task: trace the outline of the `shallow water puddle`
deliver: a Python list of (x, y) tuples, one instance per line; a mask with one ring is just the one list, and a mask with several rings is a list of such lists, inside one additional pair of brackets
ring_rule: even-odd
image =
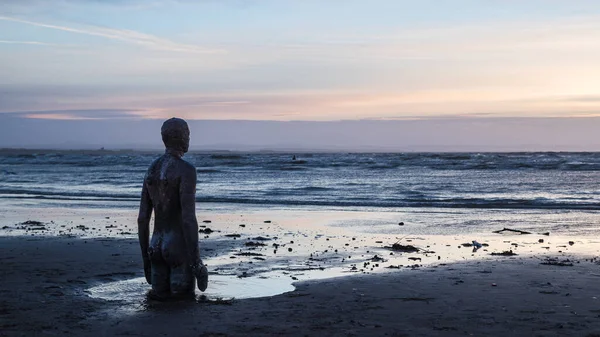
[[(274, 276), (270, 277), (253, 277), (241, 278), (231, 275), (211, 275), (209, 278), (209, 286), (205, 293), (196, 290), (196, 296), (203, 295), (209, 300), (226, 299), (243, 299), (265, 297), (273, 296), (292, 291), (295, 289), (288, 278)], [(106, 283), (87, 289), (86, 293), (91, 297), (111, 301), (122, 301), (134, 305), (143, 303), (146, 299), (146, 294), (151, 287), (144, 278), (136, 278)]]

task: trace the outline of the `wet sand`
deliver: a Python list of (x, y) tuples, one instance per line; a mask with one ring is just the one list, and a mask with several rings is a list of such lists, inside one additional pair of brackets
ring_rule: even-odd
[[(264, 280), (277, 281), (271, 288), (280, 288), (280, 295), (252, 298), (253, 286), (228, 298), (226, 285), (221, 293), (211, 293), (192, 302), (160, 303), (145, 300), (146, 285), (123, 287), (123, 298), (107, 300), (94, 295), (92, 289), (134, 280), (143, 276), (132, 212), (96, 210), (84, 214), (46, 211), (27, 216), (19, 212), (1, 219), (0, 242), (0, 336), (65, 335), (111, 336), (122, 335), (238, 336), (315, 335), (361, 336), (366, 335), (412, 336), (465, 335), (556, 336), (582, 336), (600, 334), (600, 266), (595, 258), (600, 250), (600, 244), (591, 237), (547, 236), (537, 232), (529, 235), (484, 233), (469, 236), (362, 234), (326, 225), (305, 214), (214, 215), (198, 219), (206, 232), (201, 242), (203, 254), (213, 278), (231, 279), (237, 288)], [(415, 247), (419, 251), (401, 252), (390, 248), (394, 243)], [(471, 239), (487, 245), (474, 251)], [(515, 256), (490, 255), (509, 251)], [(26, 219), (43, 222), (25, 224)]]

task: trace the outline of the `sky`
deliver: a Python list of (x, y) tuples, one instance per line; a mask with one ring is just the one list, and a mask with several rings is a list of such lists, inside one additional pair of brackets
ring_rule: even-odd
[[(477, 149), (576, 150), (600, 151), (600, 142), (591, 130), (600, 123), (600, 2), (585, 0), (421, 0), (295, 0), (1, 0), (0, 5), (0, 147), (76, 147), (82, 144), (138, 147), (161, 146), (156, 124), (174, 115), (191, 121), (193, 146), (221, 145), (231, 149), (254, 147), (277, 148), (288, 147), (441, 150)], [(71, 139), (75, 128), (90, 130), (81, 141)], [(132, 131), (109, 139), (105, 138), (126, 125)], [(276, 138), (265, 134), (266, 130), (281, 135)], [(213, 135), (194, 138), (195, 132)]]

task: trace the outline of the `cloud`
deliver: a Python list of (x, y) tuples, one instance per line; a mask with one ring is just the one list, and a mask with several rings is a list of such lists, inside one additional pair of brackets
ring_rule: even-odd
[[(390, 91), (385, 92), (357, 90), (285, 90), (264, 92), (259, 91), (176, 93), (136, 93), (124, 91), (96, 92), (92, 94), (81, 90), (72, 92), (67, 88), (58, 88), (54, 91), (34, 91), (28, 96), (26, 91), (9, 90), (5, 93), (0, 89), (0, 102), (4, 97), (6, 101), (0, 104), (0, 112), (38, 119), (117, 119), (124, 118), (161, 119), (178, 116), (192, 120), (223, 119), (250, 120), (276, 120), (285, 121), (312, 120), (381, 119), (413, 119), (483, 117), (571, 117), (596, 116), (600, 114), (600, 104), (592, 102), (586, 104), (561, 100), (560, 96), (540, 96), (529, 95), (517, 96), (492, 90), (464, 91), (460, 90)], [(36, 97), (38, 101), (32, 101), (31, 96)]]
[(211, 49), (205, 48), (195, 45), (179, 43), (151, 35), (131, 30), (107, 28), (92, 26), (88, 26), (81, 28), (50, 24), (21, 19), (12, 17), (0, 16), (0, 20), (13, 22), (40, 27), (68, 32), (93, 36), (116, 40), (142, 46), (153, 49), (176, 52), (204, 54), (226, 53), (221, 49)]
[(565, 98), (559, 99), (561, 101), (566, 102), (587, 103), (600, 103), (600, 95), (580, 95), (578, 96), (573, 96)]
[(31, 111), (4, 113), (1, 115), (8, 116), (19, 118), (32, 119), (57, 120), (93, 120), (136, 119), (137, 117), (135, 114), (136, 110), (128, 109), (89, 109), (85, 110), (53, 110)]
[(67, 46), (69, 45), (60, 44), (48, 43), (36, 41), (27, 41), (7, 40), (0, 40), (0, 44), (14, 44), (23, 45), (44, 46), (55, 46), (53, 47), (60, 46)]

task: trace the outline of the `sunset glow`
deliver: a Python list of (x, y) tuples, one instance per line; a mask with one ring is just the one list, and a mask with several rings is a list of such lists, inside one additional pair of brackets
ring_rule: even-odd
[(331, 2), (226, 1), (218, 2), (153, 1), (150, 5), (140, 1), (99, 2), (70, 0), (51, 5), (29, 0), (4, 2), (0, 10), (0, 85), (3, 89), (0, 112), (21, 114), (27, 118), (68, 119), (91, 118), (95, 116), (76, 117), (77, 110), (121, 110), (135, 118), (163, 118), (177, 114), (189, 119), (313, 120), (409, 118), (455, 115), (477, 115), (545, 117), (594, 116), (600, 111), (600, 19), (600, 5), (590, 1), (568, 1), (489, 2), (458, 1), (432, 12), (430, 1), (417, 4), (407, 1), (345, 2), (344, 6)]
[[(198, 122), (195, 127), (205, 130), (203, 122), (218, 131), (211, 138), (197, 139), (198, 144), (229, 144), (231, 149), (245, 148), (252, 136), (259, 147), (279, 147), (282, 142), (327, 149), (356, 140), (356, 146), (392, 149), (575, 149), (598, 150), (594, 126), (600, 123), (600, 2), (577, 0), (480, 1), (476, 0), (436, 1), (324, 1), (232, 0), (219, 1), (151, 0), (63, 0), (50, 2), (35, 0), (8, 0), (0, 4), (0, 132), (0, 146), (74, 146), (67, 139), (73, 127), (84, 127), (91, 147), (106, 143), (105, 137), (126, 124), (124, 138), (112, 137), (114, 148), (136, 143), (140, 147), (161, 145), (155, 138), (145, 138), (161, 120), (175, 116)], [(265, 129), (281, 136), (259, 140)], [(485, 131), (470, 127), (485, 124)], [(407, 131), (420, 129), (409, 138)], [(306, 137), (320, 133), (322, 139)], [(507, 139), (506, 133), (521, 132)]]

